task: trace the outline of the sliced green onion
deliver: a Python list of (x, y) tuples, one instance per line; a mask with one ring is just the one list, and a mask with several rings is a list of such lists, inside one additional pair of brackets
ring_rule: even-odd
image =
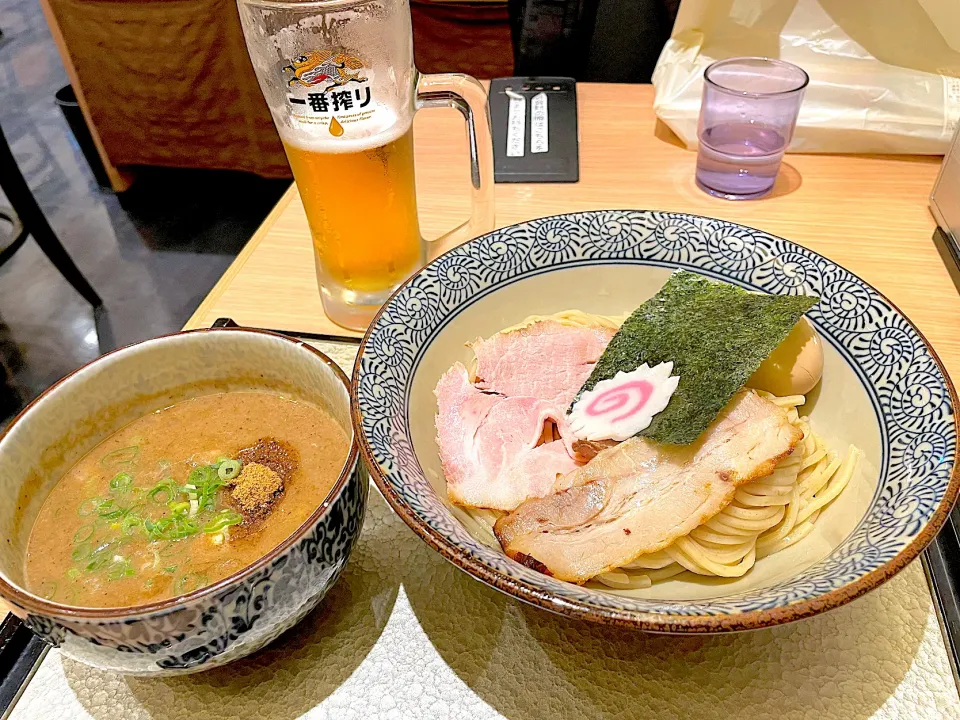
[(243, 522), (243, 517), (238, 513), (231, 509), (224, 509), (215, 517), (203, 527), (203, 532), (210, 534), (220, 532), (226, 528), (232, 526), (237, 525)]
[(98, 515), (106, 520), (115, 520), (124, 516), (129, 509), (118, 507), (113, 499), (105, 499), (97, 506), (96, 511)]
[[(124, 508), (119, 508), (106, 519), (112, 520), (110, 527), (116, 529), (121, 529), (128, 527), (124, 522), (129, 517), (135, 517), (134, 526), (141, 524), (138, 522), (140, 519), (138, 514), (145, 507), (141, 504)], [(129, 542), (130, 538), (126, 537), (121, 537), (116, 541), (122, 543)]]
[(189, 474), (186, 487), (192, 486), (196, 489), (201, 487), (209, 482), (216, 477), (216, 470), (211, 466), (202, 465), (194, 468)]
[(151, 541), (182, 539), (199, 533), (200, 529), (197, 524), (183, 515), (177, 515), (172, 518), (162, 518), (154, 522), (145, 522), (145, 528)]
[(71, 580), (75, 580), (81, 576), (81, 572), (77, 567), (72, 567), (66, 571), (66, 577)]
[(168, 503), (168, 507), (175, 516), (185, 514), (189, 512), (191, 504), (190, 502), (184, 502), (174, 502)]
[[(121, 535), (115, 538), (112, 543), (113, 546), (116, 547), (126, 546), (135, 541), (135, 538), (132, 533), (125, 535)], [(116, 523), (119, 527), (122, 523)]]
[(170, 533), (170, 537), (174, 539), (181, 539), (200, 533), (200, 528), (195, 522), (188, 520), (184, 520), (181, 522), (176, 523), (174, 530)]
[(116, 543), (107, 542), (103, 542), (84, 556), (79, 555), (74, 559), (87, 561), (85, 568), (88, 572), (93, 572), (103, 568), (110, 562), (113, 554)]
[(200, 466), (193, 469), (188, 478), (188, 482), (184, 487), (190, 496), (191, 504), (191, 517), (197, 513), (215, 509), (217, 491), (223, 486), (224, 481), (220, 476), (216, 466)]
[(92, 515), (96, 513), (99, 506), (104, 500), (98, 497), (92, 497), (94, 498), (89, 498), (83, 501), (78, 508), (77, 515), (84, 516)]
[(57, 590), (57, 583), (49, 580), (48, 580), (41, 583), (38, 594), (43, 598), (49, 600), (53, 598)]
[(110, 581), (116, 581), (124, 578), (134, 576), (136, 572), (129, 560), (125, 558), (118, 561), (113, 561), (107, 574), (107, 579)]
[(121, 531), (123, 535), (130, 535), (138, 528), (143, 526), (144, 522), (138, 515), (130, 513), (124, 517), (121, 523)]
[(197, 486), (198, 490), (203, 491), (211, 487), (218, 487), (223, 484), (218, 475), (218, 470), (216, 466), (202, 466), (193, 470), (188, 480)]
[(121, 492), (126, 492), (132, 487), (133, 481), (133, 476), (125, 472), (120, 472), (110, 481), (109, 486), (112, 491)]
[(85, 567), (86, 572), (95, 572), (103, 568), (110, 562), (110, 558), (108, 556), (100, 554), (100, 555), (95, 554)]
[(86, 559), (92, 554), (93, 548), (92, 543), (87, 542), (79, 544), (75, 547), (71, 554), (71, 558), (75, 563)]
[(196, 572), (183, 575), (177, 582), (175, 586), (177, 594), (191, 592), (209, 584), (209, 580), (205, 574)]
[(231, 480), (241, 473), (242, 463), (238, 460), (229, 459), (222, 462), (219, 466), (217, 470), (218, 475), (221, 480), (227, 481)]
[(104, 455), (100, 460), (100, 464), (106, 467), (111, 467), (119, 465), (129, 464), (133, 462), (138, 458), (140, 451), (139, 444), (127, 447), (118, 449)]
[(92, 524), (80, 527), (74, 534), (73, 539), (74, 544), (84, 543), (92, 537), (95, 531), (94, 525)]
[(151, 500), (158, 504), (167, 504), (175, 500), (180, 493), (180, 489), (172, 478), (168, 478), (149, 491), (148, 495)]
[(165, 534), (173, 524), (173, 520), (169, 518), (162, 518), (154, 522), (149, 522), (145, 523), (145, 528), (151, 537), (152, 540), (166, 539)]
[(170, 565), (170, 566), (163, 567), (162, 572), (170, 574), (174, 573), (177, 570), (178, 566), (176, 565)]

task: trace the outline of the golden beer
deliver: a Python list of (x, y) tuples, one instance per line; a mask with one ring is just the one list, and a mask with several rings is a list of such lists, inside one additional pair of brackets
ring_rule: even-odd
[[(251, 61), (296, 179), (312, 234), (321, 302), (327, 319), (352, 330), (364, 330), (398, 285), (420, 269), (433, 250), (454, 245), (493, 230), (493, 160), (486, 89), (472, 77), (454, 73), (420, 74), (414, 64), (409, 0), (238, 0), (238, 9)], [(416, 110), (426, 107), (454, 108), (465, 114), (469, 138), (471, 211), (465, 222), (438, 238), (426, 242), (420, 234), (415, 195), (412, 125)]]
[(356, 293), (372, 293), (392, 289), (423, 264), (423, 246), (420, 234), (416, 200), (412, 126), (403, 133), (384, 144), (376, 144), (377, 138), (371, 138), (367, 147), (357, 148), (352, 142), (340, 152), (328, 141), (311, 149), (310, 143), (298, 143), (291, 138), (284, 138), (284, 145), (302, 200), (311, 231), (319, 272), (335, 285)]

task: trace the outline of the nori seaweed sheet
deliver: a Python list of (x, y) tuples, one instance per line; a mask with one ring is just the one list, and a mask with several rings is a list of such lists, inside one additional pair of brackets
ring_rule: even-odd
[(640, 434), (662, 443), (687, 444), (695, 441), (767, 357), (787, 336), (806, 311), (820, 300), (811, 296), (782, 296), (755, 293), (687, 271), (676, 271), (657, 294), (634, 311), (613, 338), (574, 401), (601, 381), (613, 377), (620, 371), (630, 372), (646, 362), (652, 367), (662, 362), (673, 361), (673, 375), (680, 375), (679, 384), (667, 407)]

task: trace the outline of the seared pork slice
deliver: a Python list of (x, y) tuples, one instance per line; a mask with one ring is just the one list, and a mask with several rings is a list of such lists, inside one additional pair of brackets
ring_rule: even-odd
[(558, 440), (539, 445), (546, 421), (556, 422), (562, 434), (567, 429), (563, 411), (553, 404), (531, 397), (504, 397), (483, 392), (470, 383), (465, 367), (457, 362), (440, 380), (435, 391), (438, 399), (437, 440), (450, 500), (464, 506), (511, 510), (527, 499), (553, 493), (558, 479), (568, 475), (576, 467), (568, 441)]
[(619, 442), (612, 440), (595, 440), (597, 441), (577, 439), (572, 444), (575, 459), (578, 463), (585, 464), (594, 459), (599, 452), (605, 449), (615, 446)]
[(599, 574), (631, 562), (639, 556), (661, 550), (714, 516), (730, 503), (737, 487), (772, 473), (778, 462), (790, 454), (803, 435), (789, 420), (784, 410), (750, 390), (737, 394), (697, 442), (687, 446), (667, 446), (637, 436), (604, 451), (562, 481), (570, 487), (545, 497), (527, 501), (496, 523), (495, 533), (508, 556), (560, 579), (582, 583)]
[(605, 328), (587, 328), (564, 325), (554, 320), (543, 320), (523, 329), (498, 333), (486, 340), (477, 339), (471, 346), (477, 357), (477, 386), (508, 396), (525, 396), (534, 397), (554, 403), (565, 410), (588, 377), (615, 332)]

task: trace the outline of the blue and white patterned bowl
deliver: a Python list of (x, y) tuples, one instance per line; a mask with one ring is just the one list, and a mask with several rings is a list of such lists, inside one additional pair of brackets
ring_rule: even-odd
[(192, 396), (230, 390), (268, 389), (324, 407), (351, 437), (348, 380), (339, 367), (323, 354), (294, 339), (267, 332), (243, 329), (211, 329), (180, 333), (143, 342), (106, 355), (61, 380), (30, 405), (0, 437), (0, 496), (10, 499), (0, 505), (0, 594), (37, 634), (69, 656), (90, 665), (127, 674), (158, 676), (194, 672), (216, 667), (256, 651), (293, 626), (320, 602), (342, 572), (362, 526), (369, 482), (354, 439), (337, 483), (312, 514), (288, 539), (256, 563), (212, 585), (178, 598), (123, 610), (78, 608), (52, 603), (26, 591), (23, 580), (24, 551), (31, 526), (44, 499), (64, 472), (101, 440), (138, 417)]
[[(376, 483), (392, 507), (429, 545), (474, 577), (520, 599), (555, 612), (658, 632), (717, 632), (759, 628), (799, 619), (842, 605), (886, 581), (918, 555), (943, 524), (960, 488), (955, 466), (958, 438), (955, 390), (930, 345), (898, 309), (867, 283), (820, 255), (781, 238), (725, 221), (674, 213), (631, 211), (597, 211), (545, 218), (501, 229), (450, 251), (413, 276), (386, 304), (365, 335), (353, 374), (353, 419), (363, 454)], [(471, 358), (464, 344), (528, 317), (573, 308), (604, 314), (627, 313), (656, 292), (674, 269), (685, 268), (753, 290), (782, 294), (817, 294), (823, 299), (808, 315), (825, 341), (825, 379), (807, 400), (813, 426), (840, 452), (854, 442), (865, 454), (849, 487), (818, 519), (816, 532), (793, 547), (762, 560), (743, 579), (664, 582), (644, 591), (615, 592), (561, 582), (518, 564), (471, 533), (448, 502), (434, 438), (435, 383), (450, 363)]]

